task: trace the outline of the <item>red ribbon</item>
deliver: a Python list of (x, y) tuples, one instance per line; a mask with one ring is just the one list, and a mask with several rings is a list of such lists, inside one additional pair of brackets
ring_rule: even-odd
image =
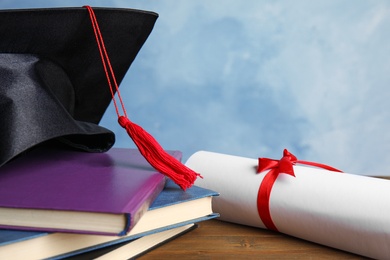
[(313, 166), (321, 168), (332, 171), (341, 172), (341, 171), (335, 168), (323, 164), (301, 160), (297, 160), (297, 158), (286, 149), (283, 150), (283, 156), (280, 160), (276, 160), (267, 158), (259, 158), (258, 163), (257, 174), (267, 170), (270, 170), (265, 176), (259, 188), (257, 200), (257, 207), (259, 215), (266, 228), (273, 230), (278, 231), (278, 230), (272, 220), (270, 212), (270, 196), (272, 188), (279, 174), (282, 173), (288, 174), (295, 177), (293, 166), (297, 163)]

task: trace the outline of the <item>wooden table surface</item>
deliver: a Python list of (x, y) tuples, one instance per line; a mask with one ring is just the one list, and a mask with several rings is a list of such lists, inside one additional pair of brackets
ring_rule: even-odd
[[(232, 259), (367, 259), (367, 258), (357, 255), (296, 238), (276, 232), (268, 230), (229, 223), (217, 220), (208, 220), (210, 221), (200, 222), (198, 228), (159, 247), (138, 258), (142, 260), (163, 259), (221, 259), (225, 260)], [(390, 179), (390, 176), (381, 176), (379, 178)]]
[(217, 220), (209, 220), (204, 222), (200, 222), (198, 228), (163, 245), (138, 258), (139, 260), (162, 259), (260, 259), (366, 259), (357, 255), (313, 243), (272, 231), (229, 223)]

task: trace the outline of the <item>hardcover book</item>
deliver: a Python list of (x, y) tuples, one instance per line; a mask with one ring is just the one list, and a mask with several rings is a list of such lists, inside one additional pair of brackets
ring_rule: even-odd
[(0, 230), (0, 259), (8, 259), (11, 255), (13, 259), (24, 259), (28, 258), (41, 259), (45, 258), (60, 259), (103, 248), (125, 242), (134, 240), (141, 237), (156, 233), (218, 217), (220, 215), (212, 212), (212, 201), (213, 197), (218, 195), (215, 191), (194, 186), (184, 191), (172, 181), (168, 180), (165, 187), (136, 225), (127, 235), (122, 237), (90, 234), (57, 233), (39, 232), (24, 232), (13, 230)]
[(162, 245), (171, 241), (197, 228), (197, 224), (190, 224), (181, 226), (159, 232), (147, 235), (139, 238), (135, 240), (129, 242), (125, 242), (104, 248), (71, 257), (65, 259), (69, 260), (81, 260), (90, 259), (101, 260), (124, 259), (134, 259), (146, 254), (151, 251)]
[[(136, 149), (114, 148), (105, 153), (90, 153), (53, 148), (41, 147), (30, 151), (0, 168), (0, 227), (8, 229), (14, 229), (84, 233), (125, 235), (131, 230), (164, 187), (165, 177), (153, 169)], [(171, 151), (172, 155), (179, 159), (181, 158), (181, 151)]]

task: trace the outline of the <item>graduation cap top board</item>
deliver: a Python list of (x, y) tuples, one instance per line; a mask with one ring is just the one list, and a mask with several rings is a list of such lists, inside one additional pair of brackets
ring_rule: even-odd
[[(6, 163), (34, 146), (55, 140), (72, 147), (90, 152), (104, 152), (111, 148), (115, 141), (114, 133), (98, 124), (105, 111), (118, 89), (111, 86), (109, 80), (114, 81), (115, 85), (119, 84), (152, 30), (158, 15), (152, 12), (130, 9), (102, 8), (92, 8), (88, 6), (77, 8), (57, 8), (10, 10), (0, 10), (0, 166)], [(157, 170), (162, 171), (158, 165), (166, 159), (164, 154), (162, 159), (150, 158), (150, 154), (155, 152), (153, 145), (162, 150), (152, 137), (152, 149), (134, 141), (145, 157)], [(120, 116), (123, 120), (121, 124), (128, 132), (143, 131), (138, 129), (129, 129), (135, 126), (126, 117)], [(190, 187), (197, 175), (193, 175), (182, 188)], [(102, 59), (102, 52), (109, 55), (108, 66)], [(113, 70), (111, 79), (107, 78), (107, 69)]]

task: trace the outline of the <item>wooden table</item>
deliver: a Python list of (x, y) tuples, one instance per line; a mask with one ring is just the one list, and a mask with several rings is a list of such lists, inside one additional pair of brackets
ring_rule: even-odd
[[(272, 231), (224, 222), (217, 220), (210, 220), (200, 223), (198, 228), (174, 240), (155, 249), (140, 257), (141, 260), (160, 259), (221, 259), (225, 260), (232, 259), (367, 259), (367, 258), (357, 255), (310, 242)], [(381, 178), (390, 179), (390, 176), (378, 176)]]
[(159, 247), (138, 258), (142, 260), (157, 259), (262, 259), (366, 259), (357, 255), (313, 243), (272, 231), (240, 225), (224, 222), (217, 220), (210, 220), (200, 223), (198, 228)]

